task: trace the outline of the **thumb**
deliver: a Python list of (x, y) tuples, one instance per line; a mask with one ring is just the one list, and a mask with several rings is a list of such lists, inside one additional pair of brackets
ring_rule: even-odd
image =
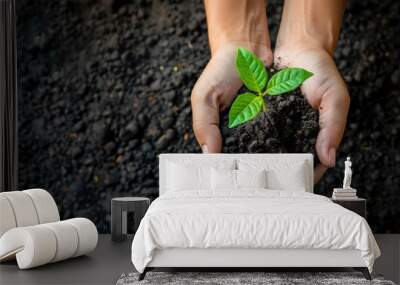
[(319, 109), (320, 114), (319, 118), (320, 130), (318, 136), (317, 135), (316, 149), (319, 159), (324, 166), (329, 167), (334, 167), (336, 160), (336, 152), (342, 139), (345, 129), (350, 101), (347, 89), (344, 85), (342, 90), (328, 90), (322, 97)]
[(219, 129), (219, 106), (216, 98), (211, 95), (205, 95), (197, 93), (195, 88), (192, 94), (192, 108), (193, 124), (193, 128), (196, 138), (202, 149), (203, 153), (217, 153), (221, 152), (222, 144), (222, 138), (221, 133)]

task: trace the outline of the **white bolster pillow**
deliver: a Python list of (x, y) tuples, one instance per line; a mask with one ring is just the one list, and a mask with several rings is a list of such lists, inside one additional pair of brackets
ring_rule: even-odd
[(96, 227), (90, 220), (83, 218), (76, 218), (68, 220), (55, 222), (47, 224), (42, 224), (33, 226), (13, 228), (5, 233), (0, 239), (0, 261), (8, 260), (16, 256), (17, 262), (20, 269), (27, 269), (77, 256), (85, 254), (95, 249), (98, 239), (98, 235)]

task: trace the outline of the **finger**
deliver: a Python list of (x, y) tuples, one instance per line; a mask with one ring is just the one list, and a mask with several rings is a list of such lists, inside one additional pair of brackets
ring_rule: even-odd
[(318, 183), (323, 176), (327, 170), (328, 168), (325, 166), (321, 164), (319, 164), (315, 167), (314, 172), (314, 184)]
[(316, 150), (321, 163), (327, 167), (334, 167), (336, 160), (336, 152), (342, 139), (345, 129), (348, 111), (350, 102), (346, 87), (344, 87), (338, 92), (334, 91), (325, 93), (322, 97), (319, 109), (320, 114), (319, 118), (320, 130), (317, 137)]
[(265, 66), (271, 67), (273, 62), (273, 56), (270, 48), (268, 49), (261, 49), (258, 54), (258, 56), (262, 62), (263, 62)]
[(193, 129), (197, 140), (202, 149), (203, 153), (217, 153), (221, 152), (222, 144), (222, 137), (219, 128), (219, 107), (217, 97), (210, 94), (204, 94), (198, 93), (198, 89), (195, 87), (192, 94), (192, 105), (193, 125)]

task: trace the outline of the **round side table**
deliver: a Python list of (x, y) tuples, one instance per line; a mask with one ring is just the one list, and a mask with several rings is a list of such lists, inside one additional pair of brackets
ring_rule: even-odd
[(111, 235), (113, 241), (124, 241), (127, 237), (127, 212), (133, 212), (134, 220), (134, 232), (136, 232), (141, 220), (145, 214), (150, 204), (150, 199), (143, 197), (120, 197), (111, 199)]

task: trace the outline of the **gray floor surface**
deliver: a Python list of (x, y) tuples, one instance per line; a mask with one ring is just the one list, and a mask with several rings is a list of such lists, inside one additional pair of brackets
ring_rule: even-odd
[[(132, 236), (128, 238), (125, 242), (117, 243), (111, 241), (110, 235), (100, 235), (98, 245), (95, 251), (88, 255), (28, 270), (19, 270), (15, 262), (9, 262), (0, 265), (0, 285), (23, 284), (115, 284), (121, 274), (125, 272), (130, 272), (135, 271), (130, 259), (130, 249)], [(383, 274), (385, 278), (393, 281), (396, 283), (400, 283), (400, 234), (394, 235), (375, 235), (382, 252), (382, 256), (376, 261), (375, 265), (374, 272)]]

